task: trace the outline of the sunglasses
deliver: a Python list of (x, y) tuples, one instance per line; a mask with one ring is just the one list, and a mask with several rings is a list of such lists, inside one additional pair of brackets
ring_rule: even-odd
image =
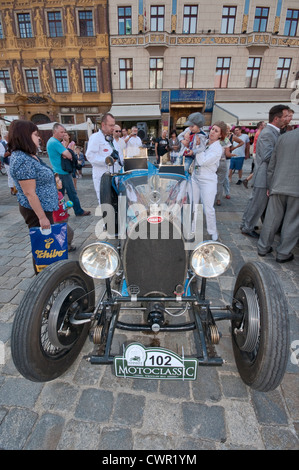
[(113, 132), (121, 133), (121, 130), (116, 130)]

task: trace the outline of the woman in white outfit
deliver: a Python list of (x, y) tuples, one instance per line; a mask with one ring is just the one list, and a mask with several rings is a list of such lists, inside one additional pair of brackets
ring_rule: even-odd
[(217, 192), (217, 171), (223, 148), (220, 142), (224, 140), (226, 136), (227, 130), (226, 124), (222, 121), (215, 122), (210, 131), (209, 138), (207, 142), (206, 149), (196, 154), (194, 170), (192, 176), (193, 199), (194, 209), (194, 216), (196, 216), (196, 204), (202, 203), (206, 220), (207, 230), (208, 233), (215, 242), (218, 238), (218, 235), (216, 223), (216, 218), (214, 206), (215, 197)]

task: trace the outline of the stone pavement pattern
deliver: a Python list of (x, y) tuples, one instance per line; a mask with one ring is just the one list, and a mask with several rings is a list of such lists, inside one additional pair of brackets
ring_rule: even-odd
[[(114, 450), (285, 449), (299, 449), (299, 368), (289, 360), (286, 375), (280, 387), (274, 391), (266, 394), (253, 391), (242, 382), (236, 368), (230, 339), (229, 322), (222, 322), (219, 326), (223, 336), (217, 349), (226, 362), (221, 368), (200, 367), (196, 382), (185, 382), (120, 379), (113, 375), (111, 366), (91, 366), (82, 357), (93, 349), (88, 339), (82, 352), (74, 364), (63, 376), (49, 383), (33, 383), (23, 378), (15, 368), (10, 355), (10, 335), (15, 311), (25, 291), (29, 288), (33, 275), (28, 231), (19, 213), (16, 198), (9, 194), (6, 177), (0, 175), (0, 223), (1, 245), (0, 271), (1, 279), (0, 302), (0, 340), (5, 346), (5, 362), (0, 367), (0, 449), (20, 449), (69, 450), (73, 449)], [(217, 304), (221, 301), (226, 304), (230, 302), (236, 275), (245, 261), (258, 260), (256, 241), (242, 235), (239, 229), (240, 219), (250, 192), (242, 186), (235, 186), (236, 178), (231, 187), (231, 200), (224, 199), (221, 206), (216, 208), (220, 240), (232, 248), (233, 262), (231, 269), (222, 276), (209, 282), (207, 297)], [(83, 179), (78, 180), (78, 192), (83, 208), (92, 212), (90, 217), (77, 218), (72, 214), (69, 224), (75, 229), (74, 241), (78, 250), (70, 255), (70, 259), (78, 259), (79, 248), (95, 240), (95, 209), (97, 203), (89, 170), (85, 169)], [(287, 295), (291, 330), (291, 342), (299, 341), (299, 294), (298, 285), (299, 263), (299, 251), (298, 246), (295, 250), (295, 261), (282, 265), (277, 264), (273, 253), (263, 259), (278, 274)], [(181, 341), (179, 333), (166, 338), (167, 346), (174, 349)], [(250, 162), (245, 163), (245, 177), (249, 172)]]

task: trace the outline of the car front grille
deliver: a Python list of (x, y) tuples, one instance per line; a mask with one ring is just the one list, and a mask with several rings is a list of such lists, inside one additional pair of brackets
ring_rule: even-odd
[(124, 255), (123, 259), (126, 282), (129, 287), (131, 285), (138, 286), (140, 296), (162, 295), (163, 296), (174, 296), (177, 285), (184, 285), (187, 271), (187, 253), (184, 247), (184, 242), (179, 229), (168, 219), (164, 218), (162, 222), (153, 224), (146, 219), (137, 222), (130, 230), (124, 246)]

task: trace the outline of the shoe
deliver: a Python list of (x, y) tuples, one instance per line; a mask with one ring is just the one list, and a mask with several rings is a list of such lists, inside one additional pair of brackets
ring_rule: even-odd
[(269, 249), (265, 254), (263, 253), (258, 252), (258, 255), (262, 257), (265, 257), (266, 255), (271, 253), (272, 251), (273, 253), (273, 249), (271, 246)]
[(248, 188), (248, 180), (246, 179), (244, 181), (243, 179), (243, 184), (247, 190)]
[(242, 180), (238, 180), (236, 184), (237, 185), (241, 185), (242, 184)]
[(227, 199), (231, 199), (231, 196), (230, 195), (226, 195), (225, 198)]
[(68, 249), (68, 253), (76, 251), (76, 246), (70, 246)]
[(282, 259), (276, 258), (276, 262), (281, 263), (285, 263), (293, 260), (294, 258), (294, 254), (291, 254), (288, 258), (284, 259)]
[(87, 216), (91, 214), (91, 212), (89, 211), (84, 211), (84, 212), (80, 214), (76, 214), (76, 216)]
[(253, 230), (249, 232), (246, 232), (242, 230), (241, 233), (244, 235), (249, 236), (253, 238), (259, 238), (259, 234)]
[(217, 200), (216, 203), (217, 206), (221, 206), (221, 201), (219, 200)]

